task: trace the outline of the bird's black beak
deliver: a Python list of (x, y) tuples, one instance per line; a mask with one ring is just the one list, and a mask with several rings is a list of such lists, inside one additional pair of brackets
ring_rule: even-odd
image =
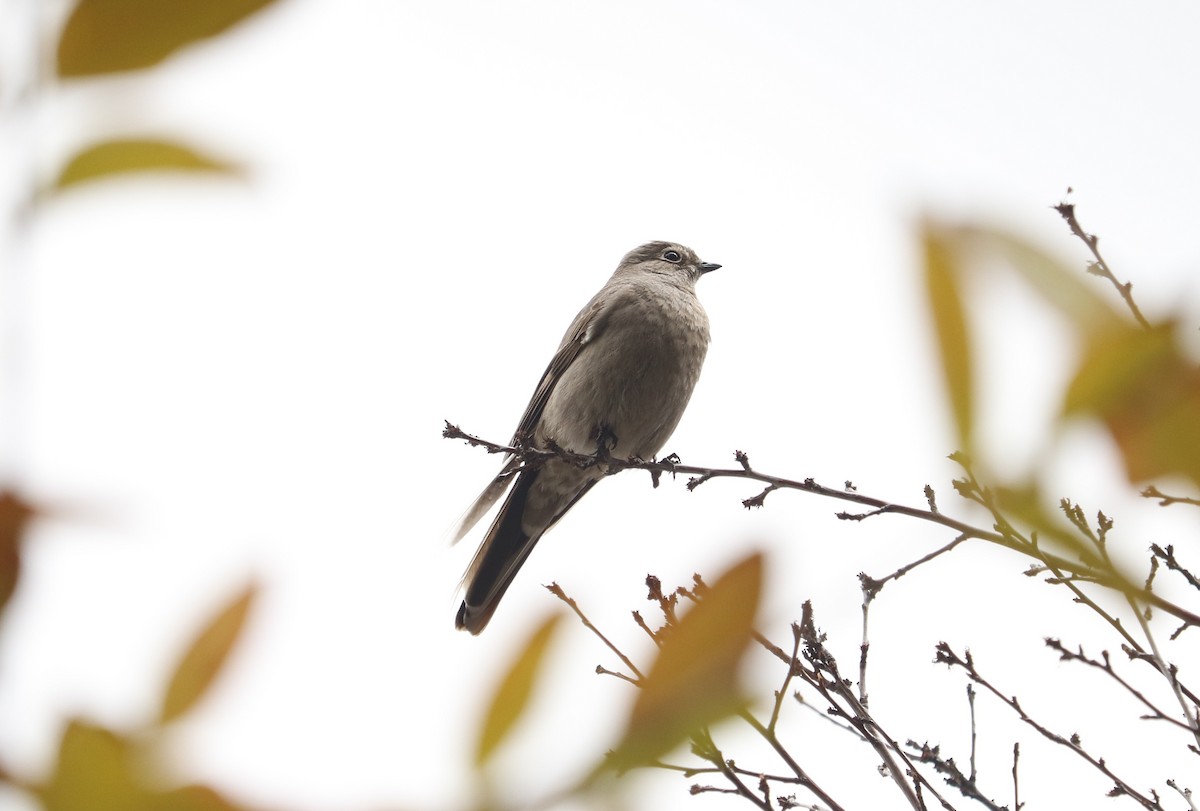
[(703, 274), (714, 271), (722, 267), (722, 265), (714, 263), (704, 262), (699, 264), (699, 269), (702, 275)]

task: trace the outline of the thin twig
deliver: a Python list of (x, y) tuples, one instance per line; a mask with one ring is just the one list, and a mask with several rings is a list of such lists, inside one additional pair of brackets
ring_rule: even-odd
[(1013, 751), (1013, 760), (1012, 771), (1014, 811), (1021, 811), (1022, 805), (1019, 799), (1019, 783), (1018, 768), (1020, 753), (1020, 747), (1019, 742), (1014, 742)]
[(994, 686), (976, 670), (970, 652), (961, 657), (943, 642), (936, 646), (936, 662), (962, 668), (971, 680), (983, 687), (1016, 713), (1020, 719), (1048, 740), (1061, 746), (1076, 754), (1114, 782), (1114, 788), (1109, 792), (1109, 796), (1128, 796), (1152, 811), (1164, 811), (1157, 798), (1153, 799), (1145, 796), (1112, 772), (1103, 758), (1096, 758), (1084, 749), (1077, 735), (1066, 738), (1048, 729), (1025, 712), (1016, 697), (1007, 696)]
[(636, 679), (627, 677), (625, 678), (635, 684), (644, 678), (643, 674), (623, 652), (619, 649), (589, 620), (579, 607), (575, 600), (566, 595), (562, 588), (556, 583), (552, 583), (544, 587), (560, 600), (567, 604), (578, 617), (586, 628), (596, 636), (611, 650), (616, 654), (630, 671), (635, 674)]
[(1120, 294), (1136, 320), (1144, 328), (1149, 329), (1150, 325), (1139, 309), (1132, 296), (1132, 282), (1121, 283), (1115, 276), (1098, 250), (1098, 236), (1086, 233), (1080, 225), (1075, 215), (1075, 205), (1063, 202), (1054, 207), (1067, 223), (1073, 234), (1083, 241), (1096, 260), (1088, 266), (1088, 272), (1109, 280)]
[(969, 781), (973, 784), (975, 784), (977, 777), (976, 755), (977, 747), (977, 731), (975, 705), (975, 699), (976, 695), (973, 684), (968, 683), (966, 689), (969, 707), (970, 725), (970, 755), (969, 759), (970, 771)]
[(1200, 506), (1200, 499), (1191, 497), (1173, 496), (1165, 494), (1158, 490), (1156, 486), (1150, 485), (1141, 491), (1140, 495), (1145, 498), (1155, 498), (1159, 499), (1159, 506), (1169, 506), (1176, 503), (1180, 503), (1195, 506)]
[(844, 811), (844, 809), (815, 782), (783, 746), (773, 731), (765, 727), (746, 710), (739, 710), (738, 715), (750, 725), (765, 740), (769, 743), (779, 756), (794, 773), (800, 784), (817, 796), (820, 800), (827, 804), (832, 811)]
[(878, 579), (869, 577), (863, 573), (858, 576), (863, 585), (864, 592), (870, 591), (869, 596), (872, 600), (886, 583), (900, 578), (922, 565), (931, 561), (944, 554), (949, 552), (968, 539), (968, 535), (959, 535), (954, 540), (940, 548), (910, 563), (904, 565), (888, 575)]
[[(869, 639), (869, 607), (877, 590), (869, 590), (864, 575), (860, 573), (860, 581), (862, 585), (863, 596), (862, 607), (862, 638), (860, 644), (858, 693), (859, 702), (865, 707), (869, 707), (869, 699), (867, 691), (867, 669), (870, 644)], [(873, 585), (875, 581), (871, 581)]]
[(946, 783), (960, 792), (964, 797), (978, 802), (990, 811), (1009, 811), (983, 794), (976, 785), (974, 779), (964, 775), (953, 758), (942, 758), (939, 746), (926, 744), (918, 744), (910, 739), (905, 744), (914, 750), (914, 757), (920, 762), (928, 764), (938, 773), (942, 775)]
[[(635, 459), (609, 459), (604, 462), (609, 473), (632, 469), (691, 475), (687, 486), (690, 491), (707, 481), (717, 478), (736, 478), (757, 481), (774, 485), (779, 489), (797, 490), (875, 508), (868, 514), (839, 513), (838, 517), (849, 521), (885, 514), (898, 514), (920, 519), (952, 529), (965, 538), (976, 538), (1034, 557), (1063, 571), (1085, 578), (1102, 586), (1124, 592), (1189, 624), (1200, 626), (1200, 616), (1130, 582), (1117, 571), (1101, 571), (1043, 550), (1034, 555), (1027, 540), (1015, 533), (983, 530), (938, 512), (893, 503), (861, 494), (856, 491), (826, 487), (810, 479), (798, 481), (766, 474), (748, 467), (748, 462), (736, 469), (717, 469)], [(595, 457), (562, 450), (545, 450), (492, 443), (466, 433), (447, 421), (442, 434), (446, 438), (461, 439), (474, 446), (483, 447), (490, 453), (510, 454), (527, 464), (537, 464), (551, 458), (558, 458), (583, 466), (595, 466)]]
[(1181, 788), (1172, 778), (1165, 781), (1168, 786), (1180, 794), (1188, 804), (1190, 811), (1198, 811), (1197, 807), (1193, 800), (1193, 794), (1190, 788)]
[[(1146, 616), (1132, 596), (1126, 594), (1125, 598), (1140, 627), (1149, 649), (1149, 655), (1154, 666), (1167, 681), (1182, 710), (1198, 748), (1200, 748), (1200, 717), (1194, 707), (1189, 707), (1185, 693), (1185, 689), (1178, 679), (1175, 667), (1167, 662), (1160, 650), (1155, 637), (1151, 630)], [(1106, 540), (1107, 534), (1113, 527), (1113, 521), (1100, 512), (1097, 519), (1099, 530), (1095, 543), (1105, 563), (1111, 568), (1115, 568), (1109, 555)], [(1145, 590), (1149, 591), (1151, 581), (1148, 577)]]
[(1179, 728), (1191, 732), (1191, 727), (1187, 724), (1167, 715), (1144, 695), (1118, 674), (1113, 667), (1107, 651), (1102, 651), (1103, 662), (1087, 656), (1081, 646), (1075, 651), (1068, 650), (1059, 639), (1045, 638), (1046, 646), (1058, 652), (1061, 661), (1075, 661), (1099, 670), (1115, 681), (1127, 692), (1147, 708), (1151, 714), (1141, 716), (1147, 720), (1161, 720)]
[(1174, 546), (1169, 544), (1164, 548), (1157, 544), (1152, 544), (1150, 548), (1154, 556), (1158, 559), (1162, 560), (1169, 570), (1178, 572), (1193, 588), (1200, 589), (1200, 580), (1189, 570), (1180, 564), (1175, 555)]
[(735, 788), (731, 791), (709, 787), (693, 786), (691, 792), (695, 794), (707, 791), (715, 791), (725, 793), (734, 793), (744, 797), (765, 811), (769, 811), (771, 806), (768, 800), (759, 796), (742, 781), (732, 765), (724, 756), (716, 745), (707, 729), (702, 729), (693, 736), (693, 750), (697, 755), (710, 762)]
[[(795, 665), (790, 665), (788, 669), (783, 683), (780, 689), (776, 692), (772, 710), (767, 729), (774, 736), (778, 721), (783, 701), (788, 692), (788, 688), (797, 671)], [(798, 627), (793, 624), (793, 647), (790, 662), (797, 662), (801, 638)]]

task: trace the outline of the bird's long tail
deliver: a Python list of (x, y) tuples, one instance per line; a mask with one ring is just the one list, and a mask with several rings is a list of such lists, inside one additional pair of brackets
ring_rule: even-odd
[(456, 617), (455, 627), (477, 635), (486, 627), (508, 587), (542, 535), (594, 485), (595, 480), (582, 482), (578, 491), (571, 495), (546, 525), (538, 527), (532, 535), (525, 531), (524, 520), (529, 495), (543, 469), (525, 469), (519, 473), (504, 503), (489, 529), (464, 576), (465, 595)]
[(464, 599), (456, 617), (456, 627), (477, 635), (487, 626), (501, 598), (542, 534), (528, 535), (522, 526), (527, 497), (539, 471), (527, 470), (519, 474), (500, 511), (495, 518), (468, 569), (464, 579), (466, 587)]

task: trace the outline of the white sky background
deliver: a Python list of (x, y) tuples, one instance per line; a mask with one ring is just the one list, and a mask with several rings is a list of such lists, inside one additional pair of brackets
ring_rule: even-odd
[[(808, 597), (847, 668), (857, 656), (861, 569), (880, 576), (951, 539), (937, 528), (890, 517), (851, 527), (832, 517), (839, 504), (783, 492), (748, 514), (749, 483), (712, 482), (695, 493), (633, 473), (603, 483), (542, 542), (481, 638), (453, 632), (454, 586), (481, 531), (448, 550), (445, 533), (500, 462), (440, 436), (441, 420), (505, 441), (569, 321), (631, 247), (652, 239), (680, 240), (724, 267), (700, 283), (714, 342), (687, 416), (667, 447), (692, 464), (728, 465), (739, 448), (761, 469), (919, 505), (927, 481), (938, 489), (943, 510), (969, 515), (952, 497), (952, 445), (921, 294), (911, 227), (921, 215), (993, 218), (1084, 266), (1084, 251), (1050, 208), (1073, 185), (1081, 219), (1152, 318), (1180, 307), (1197, 323), (1200, 9), (1190, 3), (820, 4), (811, 2), (415, 3), (290, 0), (211, 46), (188, 51), (156, 70), (62, 89), (49, 98), (32, 126), (42, 172), (97, 132), (175, 134), (249, 165), (248, 183), (157, 179), (96, 185), (45, 207), (15, 252), (27, 283), (27, 420), (20, 474), (38, 498), (78, 509), (81, 518), (39, 524), (0, 648), (0, 759), (14, 771), (38, 772), (53, 754), (63, 719), (77, 713), (125, 728), (153, 717), (167, 671), (195, 626), (251, 576), (265, 587), (238, 658), (202, 709), (176, 736), (190, 773), (249, 801), (289, 808), (451, 808), (466, 798), (475, 719), (512, 653), (553, 600), (538, 584), (558, 580), (614, 638), (645, 654), (627, 611), (642, 607), (647, 571), (671, 585), (718, 571), (757, 544), (772, 564), (764, 627), (780, 640)], [(874, 608), (872, 707), (894, 735), (942, 743), (965, 761), (967, 741), (962, 679), (930, 664), (936, 640), (972, 647), (983, 666), (1065, 732), (1080, 731), (1140, 786), (1174, 773), (1127, 739), (1146, 728), (1105, 729), (1088, 703), (1111, 700), (1108, 684), (1052, 659), (1040, 639), (1055, 635), (1117, 648), (1059, 593), (1019, 576), (1025, 561), (978, 546), (890, 585)], [(988, 441), (1017, 472), (1042, 440), (1072, 356), (1049, 313), (1016, 284), (989, 286)], [(504, 758), (516, 797), (561, 785), (613, 741), (631, 691), (591, 671), (612, 658), (573, 624), (561, 640), (538, 720)], [(1114, 454), (1084, 428), (1071, 434), (1060, 492), (1116, 515), (1136, 551), (1181, 519), (1126, 498)], [(792, 729), (840, 752), (816, 778), (853, 806), (897, 801), (890, 781), (870, 782), (869, 753), (797, 711)], [(1064, 795), (1100, 807), (1106, 781), (1032, 742), (1022, 767), (1023, 798), (1053, 808)], [(980, 698), (985, 788), (1006, 803), (1013, 731), (1006, 710)], [(686, 798), (689, 781), (660, 773), (643, 782), (632, 807), (739, 807), (738, 799)], [(756, 684), (767, 694), (779, 673), (768, 666)]]

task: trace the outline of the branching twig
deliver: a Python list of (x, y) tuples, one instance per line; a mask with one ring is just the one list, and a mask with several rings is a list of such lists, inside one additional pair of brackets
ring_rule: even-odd
[(631, 660), (594, 625), (581, 610), (575, 600), (567, 595), (557, 583), (552, 583), (544, 587), (556, 597), (568, 605), (578, 617), (584, 626), (600, 639), (604, 644), (618, 656), (626, 667), (634, 674), (635, 678), (623, 677), (632, 683), (636, 684), (645, 677)]
[(1189, 725), (1169, 716), (1117, 673), (1113, 667), (1107, 650), (1101, 653), (1103, 661), (1092, 658), (1086, 655), (1081, 646), (1075, 651), (1068, 650), (1059, 639), (1045, 638), (1045, 645), (1056, 651), (1062, 661), (1075, 661), (1099, 670), (1107, 675), (1150, 711), (1150, 715), (1142, 715), (1144, 720), (1162, 720), (1187, 731), (1192, 732)]
[(1160, 506), (1169, 506), (1176, 503), (1186, 504), (1194, 506), (1200, 506), (1200, 499), (1190, 497), (1172, 496), (1165, 494), (1158, 490), (1155, 486), (1151, 485), (1141, 491), (1140, 495), (1145, 498), (1158, 498)]
[[(648, 470), (653, 476), (686, 474), (689, 491), (714, 478), (737, 478), (763, 483), (766, 488), (743, 504), (761, 507), (769, 493), (787, 488), (870, 507), (865, 513), (838, 513), (839, 519), (860, 520), (889, 513), (907, 515), (957, 531), (953, 541), (878, 580), (860, 573), (863, 596), (863, 632), (860, 646), (858, 687), (840, 675), (837, 664), (813, 622), (811, 605), (805, 602), (802, 621), (794, 626), (790, 653), (756, 632), (757, 642), (789, 667), (764, 724), (746, 709), (738, 714), (772, 748), (794, 776), (776, 775), (741, 768), (720, 753), (707, 730), (693, 738), (693, 752), (712, 766), (695, 769), (662, 765), (689, 774), (721, 774), (732, 788), (696, 785), (693, 793), (715, 792), (737, 794), (765, 809), (803, 807), (791, 797), (772, 796), (771, 784), (801, 785), (832, 810), (841, 807), (812, 779), (777, 736), (783, 701), (795, 681), (818, 694), (828, 708), (819, 715), (873, 747), (882, 764), (881, 771), (891, 776), (914, 811), (927, 811), (926, 794), (948, 810), (951, 806), (924, 774), (926, 763), (966, 797), (997, 811), (1004, 808), (978, 791), (976, 761), (975, 684), (986, 688), (1043, 737), (1071, 751), (1114, 782), (1109, 796), (1128, 796), (1147, 809), (1162, 811), (1157, 792), (1141, 793), (1113, 773), (1104, 760), (1085, 751), (1077, 736), (1062, 737), (1027, 714), (1015, 697), (1004, 696), (976, 670), (969, 653), (961, 658), (943, 643), (938, 646), (937, 662), (963, 668), (970, 679), (971, 749), (969, 774), (962, 774), (952, 759), (942, 758), (936, 746), (908, 744), (911, 754), (886, 733), (868, 710), (867, 680), (869, 605), (885, 584), (973, 539), (984, 540), (1024, 554), (1038, 562), (1029, 574), (1048, 573), (1047, 582), (1066, 586), (1076, 602), (1087, 606), (1120, 634), (1129, 657), (1149, 663), (1169, 681), (1185, 713), (1186, 724), (1168, 715), (1114, 671), (1106, 651), (1102, 661), (1065, 649), (1058, 641), (1046, 640), (1062, 657), (1102, 670), (1150, 711), (1143, 718), (1162, 720), (1192, 732), (1198, 745), (1188, 747), (1200, 754), (1200, 718), (1187, 702), (1200, 703), (1178, 680), (1175, 665), (1167, 662), (1151, 636), (1149, 606), (1182, 619), (1184, 628), (1200, 624), (1200, 616), (1159, 596), (1153, 589), (1158, 562), (1179, 573), (1197, 590), (1200, 581), (1177, 560), (1173, 547), (1152, 546), (1151, 574), (1140, 584), (1133, 583), (1110, 559), (1106, 543), (1114, 522), (1099, 512), (1094, 528), (1080, 506), (1064, 499), (1060, 506), (1071, 528), (1063, 528), (1036, 514), (1028, 521), (1058, 540), (1077, 560), (1044, 550), (1035, 531), (1025, 535), (1008, 520), (994, 493), (974, 479), (968, 459), (951, 456), (962, 464), (967, 475), (953, 484), (960, 495), (983, 506), (994, 519), (990, 530), (972, 526), (941, 513), (931, 489), (926, 488), (927, 509), (899, 505), (859, 493), (851, 484), (835, 490), (808, 479), (797, 481), (755, 471), (744, 451), (735, 455), (737, 467), (725, 469), (685, 466), (673, 455), (662, 461), (589, 456), (554, 447), (547, 449), (490, 443), (447, 423), (443, 435), (512, 456), (509, 471), (558, 459), (584, 467), (602, 466), (606, 474), (628, 469)], [(637, 612), (632, 613), (638, 626), (659, 645), (662, 632), (675, 623), (678, 600), (703, 601), (708, 588), (698, 574), (691, 589), (681, 587), (665, 595), (657, 578), (648, 577), (649, 597), (662, 610), (663, 624), (656, 630)], [(556, 585), (549, 587), (636, 676), (629, 676), (599, 667), (597, 671), (638, 685), (643, 675)], [(1129, 627), (1085, 592), (1088, 583), (1120, 592), (1136, 616), (1140, 629)], [(1014, 744), (1012, 770), (1014, 810), (1021, 810), (1018, 771), (1020, 747)], [(797, 690), (794, 697), (816, 712)], [(1135, 638), (1138, 629), (1147, 643)]]
[[(981, 529), (929, 509), (922, 509), (893, 503), (861, 494), (855, 490), (831, 488), (818, 484), (811, 478), (798, 481), (762, 473), (752, 468), (746, 455), (739, 452), (739, 467), (731, 469), (706, 468), (659, 461), (607, 459), (603, 463), (609, 473), (632, 469), (676, 475), (681, 473), (691, 475), (686, 487), (691, 490), (714, 478), (735, 478), (757, 481), (772, 485), (771, 489), (790, 489), (875, 508), (866, 514), (839, 513), (837, 517), (848, 520), (858, 520), (884, 514), (898, 514), (920, 519), (952, 529), (964, 538), (975, 538), (996, 544), (1035, 558), (1062, 571), (1132, 596), (1191, 625), (1200, 625), (1200, 616), (1130, 582), (1117, 571), (1106, 571), (1033, 547), (1030, 542), (1001, 520), (995, 531)], [(490, 453), (510, 454), (525, 464), (537, 464), (551, 458), (559, 458), (587, 468), (597, 464), (596, 457), (560, 449), (552, 450), (517, 447), (490, 442), (466, 433), (447, 421), (443, 431), (443, 437), (463, 440), (474, 446), (484, 447)], [(970, 491), (972, 480), (954, 483), (961, 494)], [(957, 454), (951, 457), (962, 460)]]
[(1077, 734), (1067, 738), (1053, 732), (1026, 713), (1016, 698), (1003, 694), (977, 671), (970, 653), (961, 657), (943, 642), (937, 645), (935, 661), (962, 669), (972, 681), (986, 689), (1016, 713), (1020, 719), (1048, 740), (1063, 747), (1076, 754), (1114, 782), (1114, 788), (1109, 791), (1108, 796), (1128, 796), (1152, 811), (1164, 811), (1156, 795), (1152, 799), (1139, 792), (1111, 771), (1103, 758), (1096, 758), (1084, 749)]
[(750, 725), (762, 738), (768, 742), (780, 757), (794, 773), (798, 782), (818, 797), (834, 811), (838, 811), (843, 808), (818, 785), (811, 778), (781, 743), (773, 731), (764, 726), (746, 710), (739, 710), (738, 715)]
[[(919, 785), (924, 784), (941, 801), (936, 790), (918, 771), (892, 737), (888, 735), (857, 699), (846, 680), (840, 676), (835, 659), (825, 647), (823, 636), (816, 631), (810, 603), (806, 601), (799, 626), (805, 645), (804, 657), (812, 666), (812, 671), (801, 668), (800, 672), (828, 703), (831, 713), (839, 716), (858, 732), (866, 742), (874, 748), (888, 773), (914, 809), (926, 809), (919, 792)], [(917, 786), (910, 786), (905, 779), (906, 775), (912, 778)], [(903, 759), (907, 768), (902, 769), (895, 756)], [(793, 660), (788, 666), (796, 667)]]
[[(774, 736), (778, 721), (783, 702), (791, 683), (797, 672), (796, 665), (789, 666), (782, 687), (776, 692), (770, 719), (766, 728)], [(790, 661), (795, 664), (799, 661), (798, 656), (801, 641), (801, 637), (797, 626), (793, 625), (793, 646)]]
[(949, 543), (935, 551), (925, 555), (913, 562), (904, 565), (885, 577), (876, 579), (863, 574), (859, 575), (865, 597), (868, 601), (873, 599), (888, 581), (899, 579), (923, 564), (927, 563), (952, 550), (969, 538), (965, 535), (960, 535)]
[(1190, 788), (1182, 788), (1173, 780), (1169, 779), (1165, 781), (1168, 786), (1180, 794), (1188, 804), (1190, 811), (1198, 811), (1197, 807), (1193, 800), (1192, 792)]
[(1132, 282), (1121, 283), (1115, 276), (1101, 255), (1098, 249), (1098, 237), (1085, 232), (1076, 218), (1074, 205), (1066, 202), (1056, 205), (1055, 209), (1067, 223), (1072, 233), (1085, 243), (1094, 257), (1094, 262), (1090, 263), (1087, 269), (1089, 273), (1109, 280), (1122, 297), (1136, 320), (1142, 327), (1149, 329), (1150, 325), (1139, 309), (1132, 296)]
[(977, 801), (990, 811), (1009, 811), (1004, 806), (1000, 806), (980, 792), (973, 777), (968, 777), (962, 773), (953, 758), (942, 758), (939, 747), (926, 744), (918, 744), (910, 739), (905, 744), (912, 749), (914, 758), (919, 762), (929, 764), (938, 773), (942, 775), (946, 783), (957, 790), (966, 798)]
[(1164, 548), (1156, 544), (1152, 544), (1150, 548), (1153, 555), (1158, 559), (1162, 560), (1169, 570), (1179, 572), (1192, 587), (1200, 590), (1200, 580), (1186, 568), (1181, 565), (1175, 556), (1174, 550), (1174, 546), (1169, 544)]

